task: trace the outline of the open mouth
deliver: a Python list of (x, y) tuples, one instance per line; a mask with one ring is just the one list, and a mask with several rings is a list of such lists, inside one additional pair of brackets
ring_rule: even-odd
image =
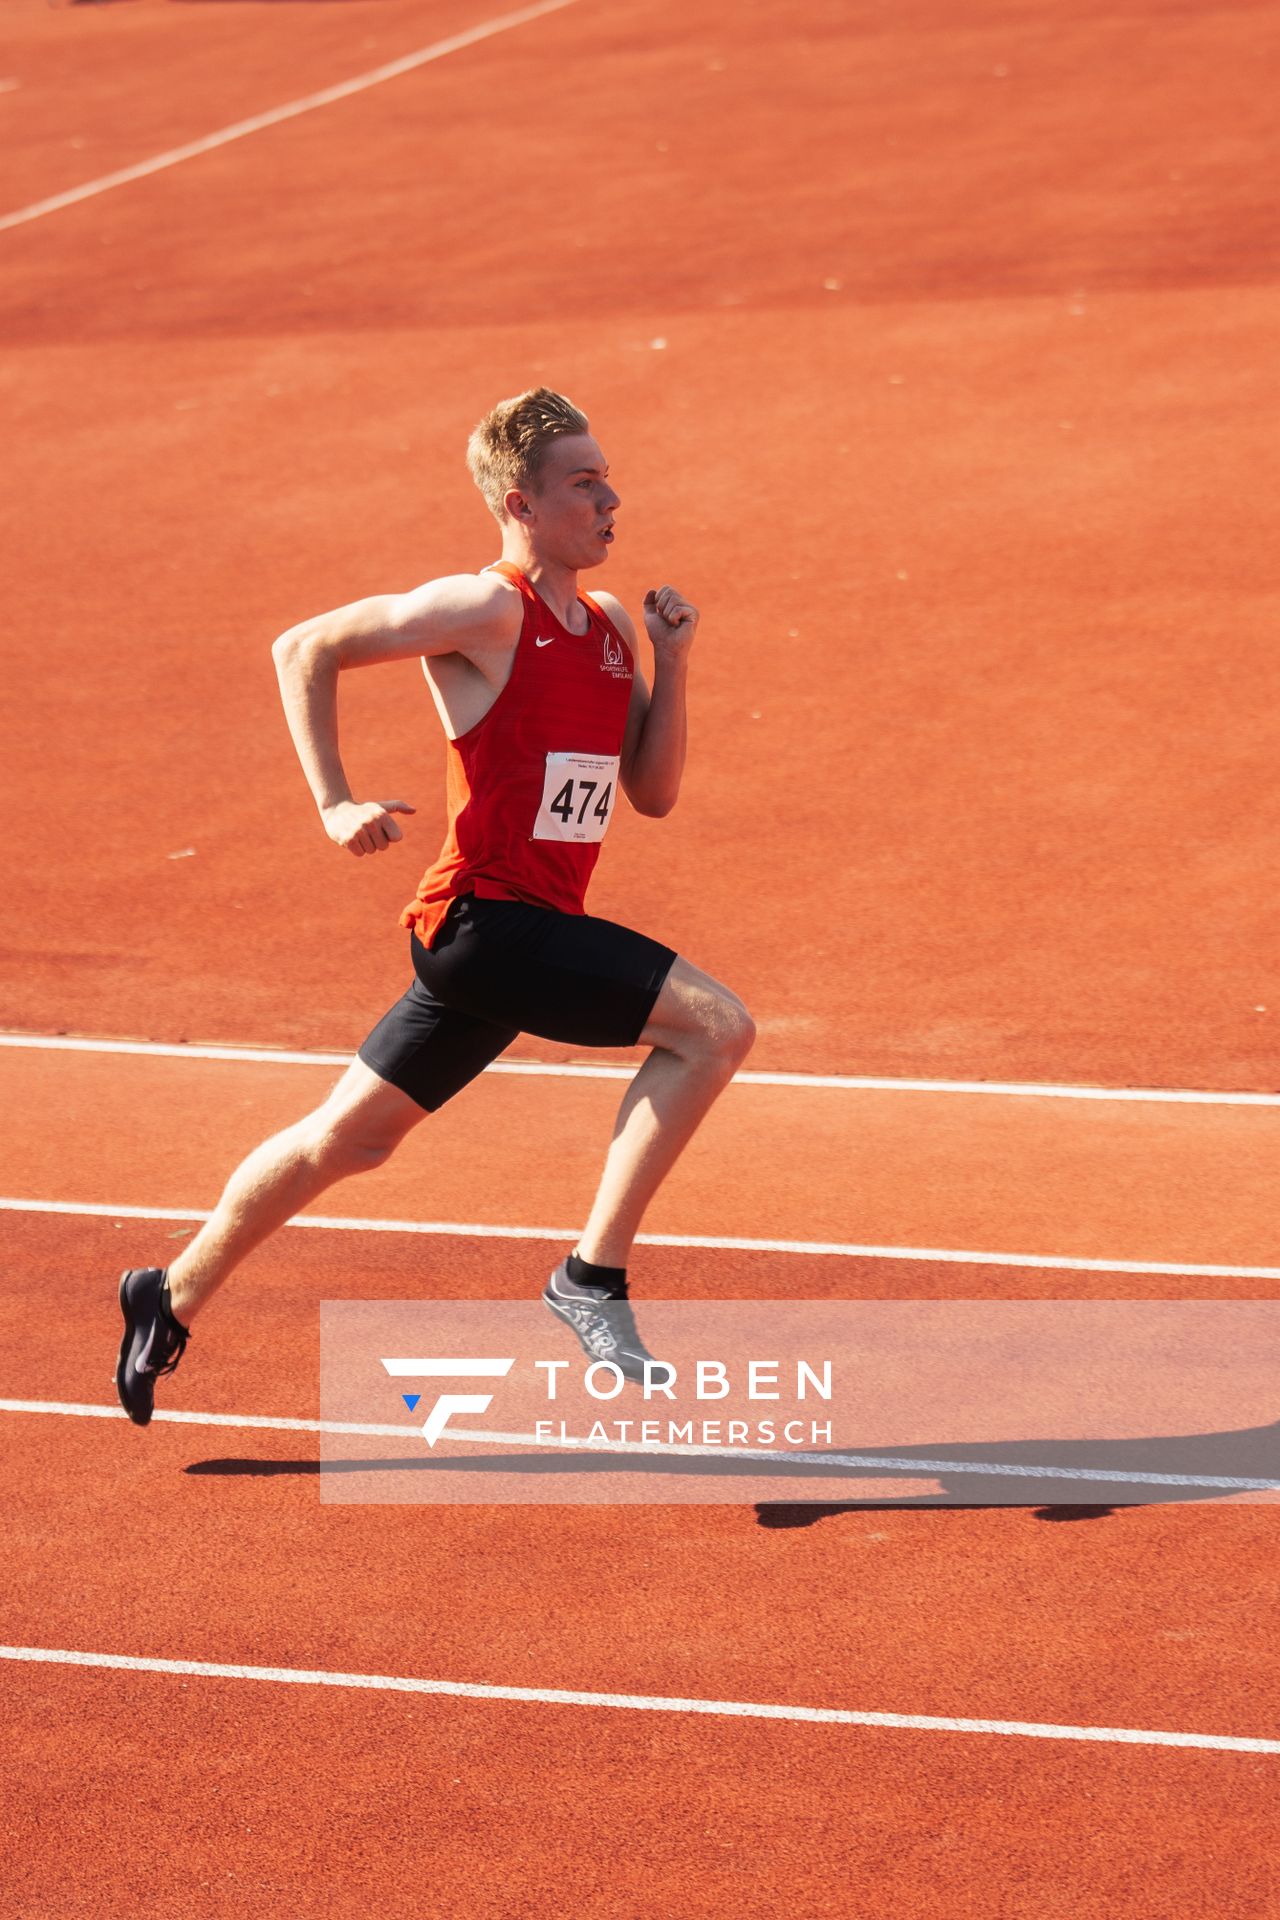
[(612, 522), (599, 529), (599, 537), (606, 542), (606, 544), (612, 543), (614, 536), (614, 531)]

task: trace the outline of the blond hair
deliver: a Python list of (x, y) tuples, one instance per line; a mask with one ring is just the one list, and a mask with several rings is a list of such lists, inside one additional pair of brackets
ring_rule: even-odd
[(508, 520), (503, 501), (507, 492), (513, 489), (524, 491), (535, 485), (548, 448), (555, 438), (589, 432), (587, 417), (563, 395), (543, 386), (498, 403), (470, 434), (467, 450), (467, 463), (473, 479), (501, 524)]

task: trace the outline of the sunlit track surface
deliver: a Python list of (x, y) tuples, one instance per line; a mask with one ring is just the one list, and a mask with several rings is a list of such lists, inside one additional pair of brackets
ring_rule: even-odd
[[(740, 989), (761, 1025), (754, 1068), (887, 1077), (1275, 1092), (1274, 1008), (1249, 876), (1265, 869), (1273, 824), (1233, 796), (1268, 790), (1267, 518), (1274, 237), (1257, 206), (1277, 140), (1270, 104), (1250, 89), (1278, 30), (1270, 10), (1068, 4), (1047, 15), (912, 3), (893, 20), (819, 0), (797, 12), (582, 1), (380, 86), (5, 235), (5, 334), (23, 356), (25, 410), (3, 487), (21, 567), (5, 647), (40, 631), (42, 667), (12, 765), (19, 791), (37, 791), (57, 736), (66, 812), (94, 822), (94, 859), (60, 837), (32, 864), (14, 843), (10, 955), (0, 957), (0, 1021), (7, 1026), (352, 1048), (408, 978), (396, 917), (440, 831), (435, 719), (412, 664), (347, 688), (347, 738), (420, 807), (405, 847), (357, 874), (318, 832), (279, 725), (267, 648), (284, 624), (363, 589), (492, 555), (459, 461), (467, 430), (494, 387), (540, 368), (587, 397), (626, 491), (610, 584), (633, 601), (652, 565), (699, 586), (705, 616), (687, 791), (670, 822), (616, 821), (594, 903), (652, 929)], [(2, 127), (28, 204), (422, 49), (422, 10), (401, 0), (361, 0), (358, 60), (348, 10), (243, 13), (136, 3), (23, 16)], [(542, 167), (517, 172), (518, 135), (493, 108), (554, 76), (576, 111), (541, 126)], [(640, 284), (615, 241), (640, 216), (665, 237), (663, 279)], [(61, 585), (69, 553), (61, 524), (97, 594), (94, 645)], [(445, 39), (495, 15), (442, 0), (432, 26)], [(628, 159), (579, 188), (584, 155), (614, 141)], [(830, 513), (806, 500), (820, 417)], [(742, 392), (770, 462), (742, 457)], [(151, 633), (145, 680), (121, 670)], [(590, 301), (565, 306), (565, 260)], [(236, 524), (272, 530), (247, 557)], [(1189, 126), (1206, 163), (1188, 175)], [(658, 94), (676, 127), (651, 125)]]
[[(1014, 1269), (1136, 1273), (1208, 1282), (1233, 1276), (1266, 1289), (1280, 1267), (1280, 1236), (1273, 1229), (1274, 1168), (1280, 1163), (1280, 1109), (1024, 1100), (991, 1096), (734, 1084), (723, 1095), (646, 1214), (643, 1243)], [(322, 1101), (336, 1077), (333, 1065), (0, 1049), (0, 1150), (6, 1201), (192, 1219), (212, 1206), (227, 1171), (254, 1146)], [(414, 1132), (388, 1164), (321, 1197), (299, 1220), (385, 1229), (572, 1238), (584, 1217), (620, 1092), (606, 1081), (485, 1076)]]
[[(625, 496), (607, 583), (628, 602), (670, 577), (702, 605), (686, 789), (669, 821), (615, 820), (591, 905), (656, 934), (741, 991), (760, 1027), (755, 1053), (647, 1220), (631, 1276), (639, 1300), (1232, 1300), (1275, 1297), (1279, 997), (1265, 887), (1274, 849), (1275, 222), (1274, 8), (1070, 0), (1058, 8), (809, 0), (787, 9), (580, 0), (499, 32), (493, 0), (254, 7), (132, 3), (14, 10), (0, 105), (6, 212), (51, 208), (0, 233), (9, 383), (1, 495), (13, 564), (0, 647), (13, 702), (0, 1009), (2, 1630), (10, 1853), (24, 1920), (242, 1920), (247, 1912), (358, 1920), (418, 1907), (478, 1920), (710, 1920), (759, 1913), (962, 1920), (1214, 1920), (1275, 1910), (1269, 1806), (1280, 1735), (1273, 1512), (1225, 1485), (1137, 1486), (1142, 1505), (1008, 1475), (1002, 1508), (911, 1473), (831, 1499), (698, 1508), (405, 1508), (322, 1504), (316, 1331), (321, 1300), (532, 1299), (585, 1208), (629, 1061), (521, 1042), (380, 1174), (347, 1186), (257, 1253), (208, 1308), (145, 1433), (112, 1406), (120, 1269), (173, 1257), (244, 1150), (318, 1099), (409, 976), (396, 914), (440, 839), (439, 738), (415, 664), (344, 684), (343, 745), (359, 781), (417, 802), (404, 846), (380, 862), (344, 862), (319, 832), (280, 723), (268, 645), (306, 613), (494, 556), (460, 459), (468, 428), (495, 396), (545, 378), (588, 406)], [(913, 1468), (963, 1466), (963, 1436), (924, 1405)], [(1243, 1478), (1201, 1459), (1183, 1481)]]

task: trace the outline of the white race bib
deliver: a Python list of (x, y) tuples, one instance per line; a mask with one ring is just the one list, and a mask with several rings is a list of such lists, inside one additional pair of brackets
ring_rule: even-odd
[(589, 843), (602, 841), (616, 798), (620, 764), (620, 756), (595, 756), (572, 753), (547, 753), (543, 795), (532, 834), (533, 839)]

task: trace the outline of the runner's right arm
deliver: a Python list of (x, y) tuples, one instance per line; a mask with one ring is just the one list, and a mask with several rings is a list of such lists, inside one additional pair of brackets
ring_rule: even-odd
[(353, 797), (340, 759), (337, 699), (337, 678), (344, 669), (402, 659), (460, 653), (469, 656), (490, 646), (508, 645), (513, 595), (499, 575), (446, 576), (404, 594), (370, 597), (300, 623), (273, 642), (272, 652), (290, 734), (326, 832), (335, 843), (358, 856), (382, 850), (403, 836), (393, 814), (416, 811), (406, 801), (358, 802)]

